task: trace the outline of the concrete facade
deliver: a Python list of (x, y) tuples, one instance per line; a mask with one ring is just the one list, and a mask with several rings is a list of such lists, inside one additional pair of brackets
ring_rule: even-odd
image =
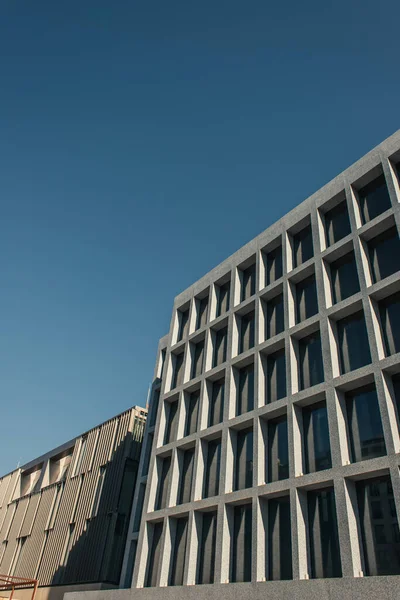
[[(399, 301), (400, 279), (400, 132), (397, 132), (177, 297), (174, 304), (169, 334), (160, 341), (144, 442), (121, 581), (129, 589), (86, 593), (87, 598), (104, 600), (189, 598), (195, 600), (219, 598), (329, 599), (398, 598), (400, 586), (400, 440), (399, 429), (400, 390)], [(83, 594), (68, 594), (68, 600), (83, 600)]]
[[(117, 586), (119, 581), (147, 413), (146, 409), (134, 407), (8, 474), (0, 479), (0, 574), (39, 579), (38, 600), (62, 599), (64, 591), (103, 589)], [(18, 590), (15, 595), (22, 600), (31, 596), (31, 590)]]
[[(400, 446), (397, 383), (400, 367), (398, 340), (400, 272), (399, 234), (400, 226), (400, 132), (396, 133), (177, 297), (174, 304), (169, 334), (160, 341), (141, 463), (121, 581), (130, 590), (107, 592), (107, 596), (146, 598), (188, 597), (198, 599), (239, 595), (248, 598), (325, 598), (398, 597), (400, 578), (398, 519), (400, 512)], [(281, 422), (286, 422), (288, 464), (283, 464), (273, 439)], [(210, 421), (210, 411), (215, 409), (214, 383), (224, 381), (222, 418)], [(352, 276), (347, 281), (358, 279), (358, 288), (348, 295), (341, 289), (342, 265), (350, 264)], [(382, 238), (392, 244), (386, 268), (376, 250)], [(216, 515), (213, 538), (204, 538), (204, 515)], [(214, 447), (220, 441), (218, 468), (208, 459), (210, 447)], [(276, 537), (272, 515), (278, 505), (283, 512)], [(315, 339), (320, 346), (321, 367), (309, 348)], [(327, 430), (318, 430), (316, 415), (325, 415)], [(273, 264), (281, 246), (282, 272)], [(208, 576), (212, 583), (199, 585), (199, 571)], [(387, 504), (374, 508), (374, 495)], [(278, 363), (284, 366), (284, 394)], [(211, 552), (213, 565), (203, 570)], [(311, 256), (309, 250), (306, 229), (311, 233)], [(91, 593), (90, 597), (105, 598), (105, 593)], [(395, 306), (395, 313), (385, 307), (389, 301)], [(343, 213), (348, 222), (341, 234)], [(379, 180), (386, 190), (376, 192)], [(324, 510), (330, 517), (324, 524)], [(82, 598), (76, 593), (67, 599)]]

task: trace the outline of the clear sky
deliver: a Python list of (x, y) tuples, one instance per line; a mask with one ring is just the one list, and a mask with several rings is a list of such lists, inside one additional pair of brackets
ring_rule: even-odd
[(168, 331), (173, 297), (399, 128), (400, 102), (399, 49), (400, 3), (396, 0), (351, 0), (287, 2), (204, 0), (1, 0), (0, 5), (0, 449), (0, 475), (29, 460), (136, 403), (144, 405), (153, 370), (158, 339)]

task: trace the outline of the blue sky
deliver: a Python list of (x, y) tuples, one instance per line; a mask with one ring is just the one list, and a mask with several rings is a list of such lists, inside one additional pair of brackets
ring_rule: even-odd
[(144, 405), (152, 374), (158, 339), (168, 331), (173, 297), (399, 128), (400, 86), (398, 51), (400, 4), (394, 0), (381, 4), (367, 0), (270, 3), (261, 1), (95, 0), (54, 2), (49, 0), (2, 0), (0, 7), (0, 373), (1, 435), (0, 474), (29, 460), (136, 403)]

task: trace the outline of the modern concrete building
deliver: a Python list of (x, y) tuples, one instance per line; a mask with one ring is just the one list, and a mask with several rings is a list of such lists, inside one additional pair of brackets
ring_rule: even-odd
[[(396, 133), (174, 299), (169, 335), (160, 341), (150, 408), (121, 581), (129, 589), (92, 593), (89, 598), (123, 600), (131, 597), (139, 600), (188, 598), (195, 600), (238, 597), (278, 599), (400, 598), (400, 429), (400, 132)], [(68, 600), (81, 600), (82, 596), (74, 593)]]
[[(0, 571), (2, 575), (39, 579), (39, 587), (36, 598), (40, 600), (63, 598), (64, 591), (102, 589), (118, 586), (119, 581), (141, 449), (147, 410), (134, 407), (8, 474), (0, 479)], [(17, 590), (14, 595), (21, 600), (31, 597), (32, 590)]]

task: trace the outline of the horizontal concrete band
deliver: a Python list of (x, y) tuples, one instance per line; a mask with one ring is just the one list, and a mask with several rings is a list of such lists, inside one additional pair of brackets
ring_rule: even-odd
[(148, 588), (121, 590), (95, 591), (65, 594), (64, 600), (315, 600), (396, 600), (400, 597), (400, 576), (387, 577), (382, 576), (378, 577), (302, 580), (292, 581), (274, 581), (251, 583), (217, 584), (209, 585)]

